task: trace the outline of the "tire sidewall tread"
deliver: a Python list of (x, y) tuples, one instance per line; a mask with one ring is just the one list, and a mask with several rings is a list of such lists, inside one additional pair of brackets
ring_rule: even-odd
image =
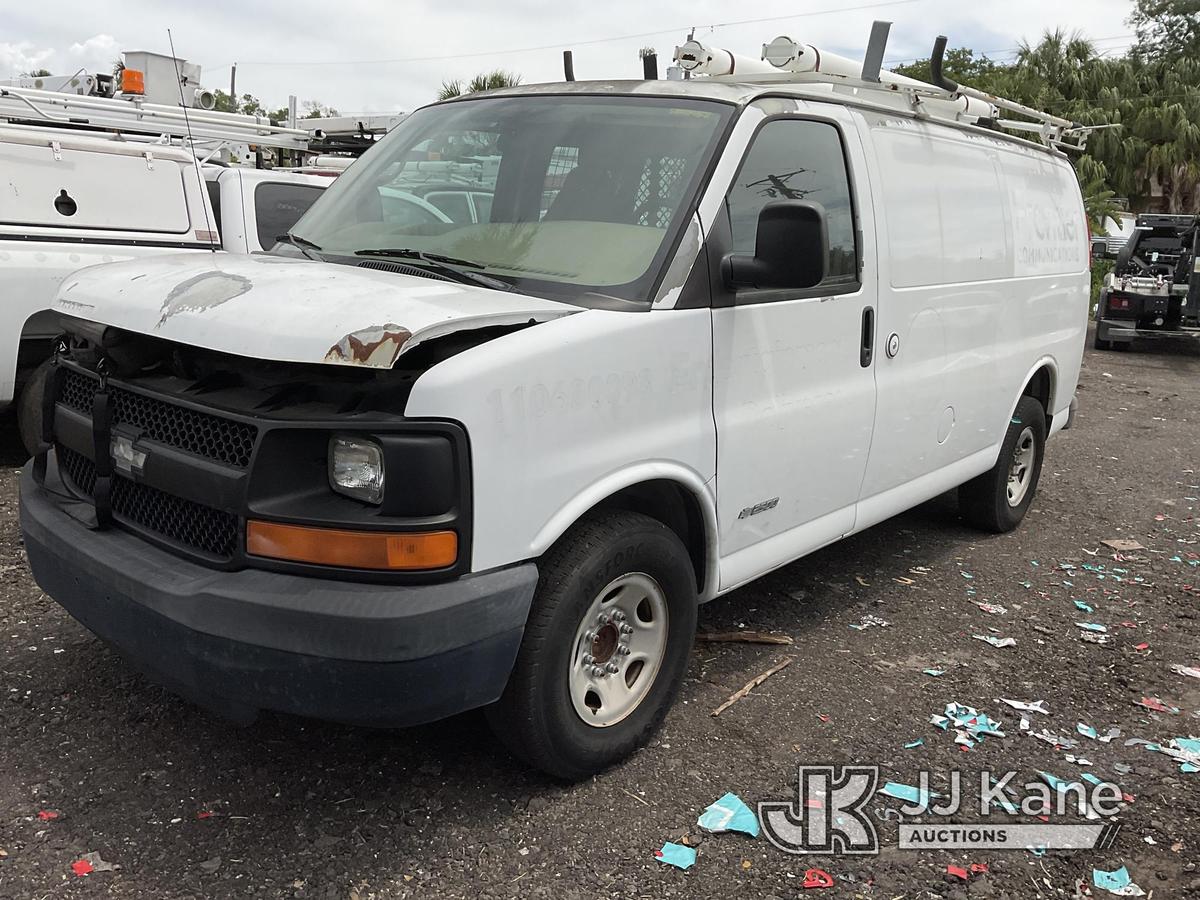
[[(490, 723), (504, 744), (519, 757), (556, 778), (574, 780), (591, 775), (635, 751), (658, 729), (674, 699), (690, 659), (697, 614), (697, 590), (690, 558), (678, 536), (658, 520), (642, 514), (615, 510), (593, 513), (580, 520), (539, 562), (539, 581), (515, 666), (500, 700), (486, 711)], [(570, 698), (566, 680), (576, 632), (583, 616), (601, 590), (620, 575), (641, 571), (657, 580), (666, 595), (669, 619), (667, 645), (655, 682), (642, 702), (622, 721), (601, 729), (580, 721)]]

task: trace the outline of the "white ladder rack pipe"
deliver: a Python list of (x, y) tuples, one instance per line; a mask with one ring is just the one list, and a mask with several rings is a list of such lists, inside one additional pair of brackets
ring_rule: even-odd
[(707, 46), (696, 40), (688, 40), (682, 45), (676, 47), (673, 56), (673, 61), (686, 72), (697, 75), (717, 76), (767, 74), (775, 71), (773, 67), (759, 59), (734, 53), (728, 50)]

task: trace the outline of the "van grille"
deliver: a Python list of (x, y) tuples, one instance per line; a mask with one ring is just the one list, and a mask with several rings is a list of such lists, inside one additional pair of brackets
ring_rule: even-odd
[[(200, 412), (110, 385), (109, 391), (113, 425), (124, 424), (138, 429), (145, 437), (184, 451), (243, 469), (248, 467), (258, 434), (256, 426), (204, 412)], [(58, 399), (67, 407), (90, 416), (94, 396), (98, 389), (98, 380), (68, 368), (63, 374)]]
[[(111, 484), (111, 507), (114, 518), (160, 536), (180, 546), (224, 561), (232, 558), (236, 550), (238, 534), (237, 516), (178, 497), (115, 474)], [(76, 490), (89, 496), (94, 492), (96, 477), (95, 464), (84, 455), (58, 444), (56, 452), (61, 472)]]

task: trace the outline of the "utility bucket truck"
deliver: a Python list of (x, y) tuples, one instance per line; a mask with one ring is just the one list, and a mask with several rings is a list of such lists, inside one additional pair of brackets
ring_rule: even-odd
[(31, 454), (36, 450), (40, 433), (41, 391), (54, 338), (61, 333), (57, 313), (49, 311), (54, 294), (67, 275), (88, 265), (184, 252), (260, 252), (274, 245), (342, 169), (325, 165), (294, 171), (229, 164), (255, 160), (264, 150), (308, 160), (311, 145), (331, 138), (315, 127), (281, 127), (262, 117), (212, 111), (213, 94), (199, 86), (200, 67), (155, 53), (127, 53), (121, 74), (17, 79), (0, 87), (0, 259), (0, 409), (16, 404), (22, 440)]

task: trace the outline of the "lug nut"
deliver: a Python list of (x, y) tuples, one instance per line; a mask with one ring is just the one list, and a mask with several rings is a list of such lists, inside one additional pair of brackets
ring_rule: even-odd
[(620, 629), (621, 633), (627, 635), (632, 634), (633, 630), (632, 626), (625, 624), (621, 624)]
[(626, 614), (619, 610), (614, 612), (612, 616), (613, 620), (619, 623), (626, 621)]
[(596, 634), (590, 630), (583, 633), (583, 641), (590, 642), (594, 641)]
[(590, 654), (585, 654), (582, 658), (583, 665), (588, 666), (592, 665), (594, 662), (594, 657)]
[(623, 656), (628, 656), (631, 652), (630, 648), (626, 645), (622, 645), (618, 647), (618, 653)]
[(605, 667), (606, 671), (610, 674), (616, 674), (618, 671), (618, 666), (614, 663), (609, 662)]
[(605, 669), (598, 665), (594, 665), (592, 669), (592, 675), (595, 677), (602, 678), (605, 674)]

